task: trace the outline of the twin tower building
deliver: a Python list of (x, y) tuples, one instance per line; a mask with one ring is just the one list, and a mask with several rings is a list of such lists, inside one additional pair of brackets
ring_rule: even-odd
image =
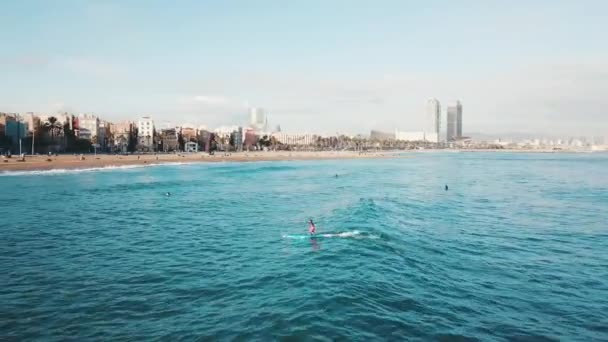
[[(425, 137), (427, 141), (436, 142), (440, 142), (441, 124), (441, 106), (439, 101), (435, 98), (427, 100), (427, 113), (426, 120)], [(462, 132), (462, 105), (459, 100), (447, 107), (447, 116), (446, 139), (447, 142), (457, 141), (463, 137)]]

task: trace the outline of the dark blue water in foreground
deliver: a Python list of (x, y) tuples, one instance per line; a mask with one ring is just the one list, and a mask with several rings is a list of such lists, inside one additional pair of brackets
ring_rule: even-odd
[[(576, 341), (608, 340), (608, 155), (597, 154), (446, 153), (442, 154), (412, 154), (410, 159), (240, 163), (161, 166), (120, 170), (0, 176), (0, 340), (77, 340), (270, 340), (274, 339), (413, 340), (555, 340)], [(308, 217), (317, 220), (319, 232), (348, 233), (316, 240), (283, 238), (284, 234), (306, 233)]]

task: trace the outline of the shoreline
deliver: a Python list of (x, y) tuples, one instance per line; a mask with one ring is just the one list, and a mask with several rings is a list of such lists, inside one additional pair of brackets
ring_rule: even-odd
[(405, 158), (420, 153), (486, 153), (490, 152), (507, 153), (538, 153), (542, 154), (555, 153), (560, 154), (577, 153), (602, 153), (607, 151), (547, 150), (512, 150), (496, 149), (479, 150), (473, 149), (451, 150), (430, 150), (403, 150), (366, 152), (344, 151), (276, 151), (234, 152), (226, 155), (222, 154), (209, 155), (201, 152), (193, 153), (168, 154), (114, 155), (107, 154), (91, 155), (84, 155), (84, 160), (80, 160), (80, 155), (61, 155), (49, 157), (45, 155), (26, 156), (24, 162), (18, 161), (19, 157), (5, 158), (0, 159), (0, 174), (15, 172), (64, 170), (79, 170), (112, 168), (132, 166), (148, 166), (170, 164), (212, 163), (225, 162), (290, 161), (321, 160), (359, 159), (372, 159)]
[(267, 152), (258, 151), (254, 152), (234, 152), (226, 155), (222, 154), (209, 155), (201, 152), (195, 153), (166, 154), (116, 155), (101, 154), (97, 155), (84, 155), (84, 160), (80, 160), (80, 155), (61, 155), (49, 157), (45, 155), (26, 156), (24, 162), (18, 161), (19, 157), (14, 156), (5, 160), (0, 159), (0, 174), (10, 172), (44, 171), (61, 170), (79, 170), (113, 168), (131, 166), (139, 166), (143, 167), (167, 164), (182, 164), (232, 162), (284, 161), (325, 160), (354, 159), (370, 159), (403, 158), (394, 152), (366, 152), (362, 153), (349, 151), (297, 152), (280, 151), (276, 152)]

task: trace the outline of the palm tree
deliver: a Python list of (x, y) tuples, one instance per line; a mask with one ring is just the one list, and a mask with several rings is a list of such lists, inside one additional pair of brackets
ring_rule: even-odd
[(272, 147), (272, 149), (276, 151), (276, 147), (279, 143), (275, 136), (271, 136), (270, 139), (270, 144)]
[(48, 118), (47, 122), (45, 122), (44, 126), (44, 130), (49, 131), (51, 134), (51, 139), (54, 143), (55, 137), (55, 136), (63, 130), (63, 127), (60, 122), (58, 122), (57, 118), (53, 116), (52, 116)]
[(67, 122), (64, 124), (62, 129), (65, 141), (65, 148), (66, 150), (70, 150), (74, 147), (76, 139), (75, 133), (74, 132), (70, 127), (70, 126), (69, 122)]

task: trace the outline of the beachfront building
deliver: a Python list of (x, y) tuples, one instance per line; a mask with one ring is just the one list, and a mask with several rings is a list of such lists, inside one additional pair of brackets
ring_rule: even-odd
[(28, 131), (29, 131), (27, 123), (24, 122), (19, 119), (7, 121), (5, 131), (6, 136), (10, 138), (13, 142), (13, 144), (18, 144), (20, 140), (28, 136)]
[(236, 151), (243, 151), (243, 143), (244, 137), (243, 128), (239, 126), (234, 130), (233, 131), (231, 135), (231, 141)]
[(111, 137), (112, 134), (109, 122), (102, 120), (99, 121), (97, 143), (99, 148), (103, 151), (107, 150), (108, 146), (110, 145), (112, 140)]
[(370, 139), (374, 140), (378, 140), (382, 141), (387, 140), (393, 140), (396, 138), (394, 134), (386, 132), (384, 132), (376, 130), (371, 130), (370, 135)]
[(40, 126), (40, 119), (35, 113), (31, 112), (28, 112), (23, 115), (23, 121), (27, 124), (28, 128), (28, 132), (30, 135), (33, 134), (35, 129)]
[(7, 123), (13, 121), (17, 120), (17, 114), (15, 113), (0, 113), (0, 137), (6, 137), (7, 135), (6, 131)]
[(244, 129), (243, 134), (243, 144), (244, 148), (248, 151), (254, 149), (257, 144), (258, 138), (253, 128), (248, 127)]
[(185, 152), (191, 153), (198, 152), (199, 150), (199, 146), (197, 142), (191, 141), (189, 141), (185, 143)]
[(99, 119), (96, 115), (92, 114), (79, 114), (77, 121), (77, 137), (81, 139), (85, 139), (90, 141), (94, 144), (96, 144), (99, 133)]
[(309, 146), (315, 144), (316, 140), (316, 136), (312, 134), (308, 133), (300, 134), (292, 134), (280, 132), (276, 132), (271, 135), (276, 139), (277, 143), (278, 142), (285, 145), (300, 146)]
[(143, 151), (154, 151), (155, 144), (154, 143), (155, 128), (153, 119), (148, 116), (144, 116), (139, 119), (137, 127), (138, 129), (138, 150)]
[(5, 124), (0, 122), (0, 145), (3, 144), (3, 143), (6, 138), (6, 126)]
[(426, 116), (426, 122), (425, 135), (424, 139), (429, 142), (438, 143), (441, 123), (441, 109), (440, 102), (436, 99), (432, 98), (427, 101)]
[(222, 126), (215, 129), (214, 131), (219, 150), (227, 151), (230, 150), (238, 151), (242, 151), (243, 143), (243, 131), (242, 127), (238, 126)]
[(268, 124), (266, 114), (263, 108), (250, 108), (249, 113), (249, 124), (255, 131), (259, 133), (267, 131)]
[(73, 115), (66, 112), (58, 114), (54, 117), (56, 117), (58, 122), (65, 127), (69, 128), (69, 130), (74, 130), (74, 115)]
[(0, 143), (3, 149), (9, 149), (16, 153), (24, 152), (28, 147), (23, 145), (23, 139), (28, 136), (28, 124), (22, 120), (22, 119), (17, 113), (0, 113)]
[(446, 138), (448, 142), (452, 142), (458, 140), (462, 137), (462, 106), (459, 100), (453, 104), (447, 107), (447, 129)]
[(160, 132), (160, 140), (159, 144), (162, 152), (167, 152), (178, 151), (179, 149), (178, 134), (178, 130), (174, 128), (169, 128), (167, 129), (162, 129)]
[(188, 124), (181, 126), (181, 134), (184, 141), (198, 141), (198, 129), (196, 128), (192, 125)]
[(202, 151), (209, 152), (210, 150), (211, 141), (213, 133), (209, 131), (206, 129), (199, 128), (197, 141), (199, 145), (199, 151)]
[(399, 141), (425, 141), (425, 132), (419, 131), (404, 132), (400, 131), (396, 131), (395, 134), (395, 139)]
[(124, 121), (111, 125), (112, 136), (112, 140), (113, 150), (117, 152), (124, 153), (128, 152), (131, 146), (133, 145), (132, 142), (135, 137), (135, 123), (131, 121)]
[(215, 133), (217, 138), (220, 139), (229, 139), (233, 131), (238, 129), (238, 126), (220, 126), (215, 129), (214, 132)]
[(51, 118), (54, 118), (54, 122), (55, 122), (63, 126), (67, 123), (69, 124), (69, 128), (73, 130), (73, 117), (71, 114), (65, 113), (61, 113), (57, 114), (42, 114), (37, 116), (43, 126), (45, 123), (49, 123), (51, 122)]

